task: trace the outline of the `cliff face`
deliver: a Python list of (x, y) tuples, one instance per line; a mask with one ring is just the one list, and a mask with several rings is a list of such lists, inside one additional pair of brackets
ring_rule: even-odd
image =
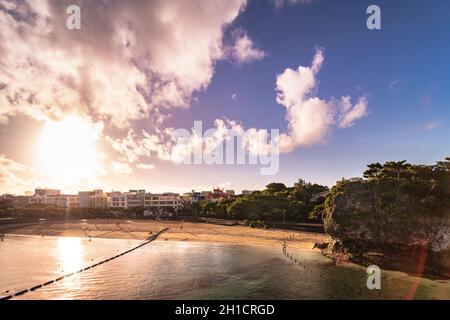
[(336, 257), (362, 263), (373, 263), (383, 267), (390, 267), (420, 274), (424, 272), (437, 274), (450, 277), (450, 208), (448, 200), (442, 201), (430, 195), (423, 197), (416, 194), (395, 181), (375, 181), (360, 180), (339, 182), (332, 190), (327, 198), (323, 218), (326, 232), (331, 235), (334, 240), (330, 249), (332, 254)]

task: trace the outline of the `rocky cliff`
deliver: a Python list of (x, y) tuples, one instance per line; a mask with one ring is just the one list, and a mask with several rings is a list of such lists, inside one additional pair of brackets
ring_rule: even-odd
[(376, 264), (382, 267), (394, 268), (418, 274), (434, 274), (450, 278), (450, 200), (446, 197), (438, 199), (432, 192), (421, 194), (409, 185), (396, 180), (365, 180), (359, 179), (339, 182), (333, 187), (326, 200), (323, 216), (326, 232), (332, 236), (333, 242), (329, 249), (331, 254), (336, 258), (367, 264)]

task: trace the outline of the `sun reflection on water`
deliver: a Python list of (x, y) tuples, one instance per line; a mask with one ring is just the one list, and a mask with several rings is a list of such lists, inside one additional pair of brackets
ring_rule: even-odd
[(82, 267), (82, 256), (83, 248), (81, 243), (81, 239), (77, 238), (73, 238), (67, 237), (69, 238), (62, 238), (58, 239), (58, 248), (59, 260), (61, 261), (62, 271), (65, 273), (76, 271)]

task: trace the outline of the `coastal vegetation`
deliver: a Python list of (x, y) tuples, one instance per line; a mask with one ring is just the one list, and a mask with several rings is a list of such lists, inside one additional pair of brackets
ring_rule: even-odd
[(265, 189), (261, 191), (257, 191), (247, 195), (241, 195), (221, 200), (217, 202), (204, 202), (193, 206), (191, 214), (208, 217), (251, 221), (260, 225), (264, 222), (320, 222), (321, 216), (321, 209), (325, 200), (324, 195), (328, 190), (328, 187), (313, 183), (307, 182), (300, 178), (291, 188), (282, 183), (271, 183), (267, 185)]
[[(397, 264), (403, 266), (408, 265), (415, 269), (424, 269), (434, 273), (441, 273), (450, 271), (450, 157), (433, 165), (418, 165), (410, 164), (405, 161), (390, 161), (383, 164), (377, 163), (369, 164), (362, 177), (337, 182), (327, 195), (324, 205), (323, 218), (325, 230), (334, 240), (330, 249), (333, 254), (350, 260), (375, 262), (379, 264)], [(416, 264), (425, 258), (422, 267)]]

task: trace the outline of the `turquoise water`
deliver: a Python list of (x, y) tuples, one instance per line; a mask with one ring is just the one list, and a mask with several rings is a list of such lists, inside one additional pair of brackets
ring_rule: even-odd
[[(15, 299), (411, 299), (450, 299), (450, 281), (421, 279), (400, 272), (382, 271), (381, 290), (369, 290), (366, 286), (367, 275), (364, 268), (354, 265), (336, 265), (330, 260), (317, 253), (291, 252), (300, 261), (300, 265), (286, 258), (280, 248), (274, 248), (208, 243), (165, 241), (156, 241), (117, 259), (24, 295), (15, 297)], [(82, 238), (22, 236), (7, 235), (6, 240), (0, 243), (0, 296), (8, 290), (19, 290), (31, 287), (87, 266), (128, 249), (141, 242), (133, 240), (99, 239), (90, 240)]]

